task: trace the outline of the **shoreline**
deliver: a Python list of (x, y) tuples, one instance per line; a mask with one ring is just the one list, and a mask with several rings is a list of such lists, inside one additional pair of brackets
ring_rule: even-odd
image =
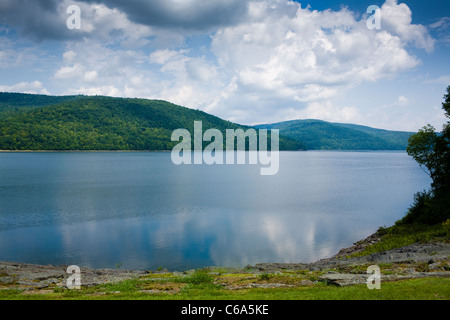
[[(0, 153), (4, 152), (5, 153), (11, 153), (15, 152), (20, 153), (33, 153), (52, 152), (56, 153), (61, 152), (172, 152), (172, 150), (108, 150), (100, 149), (98, 150), (0, 150)], [(356, 150), (348, 149), (312, 149), (308, 150), (279, 150), (279, 152), (340, 152), (383, 152), (402, 153), (406, 153), (406, 150), (402, 149), (354, 149)], [(193, 152), (196, 150), (191, 150), (189, 151)], [(247, 152), (249, 150), (244, 150)]]
[[(260, 263), (242, 268), (228, 268), (224, 266), (212, 266), (205, 268), (212, 272), (219, 269), (228, 269), (230, 273), (250, 273), (255, 275), (268, 274), (278, 274), (286, 272), (302, 272), (320, 274), (318, 281), (339, 286), (343, 286), (366, 283), (367, 279), (366, 267), (370, 265), (382, 265), (389, 270), (382, 276), (383, 281), (391, 281), (429, 277), (439, 277), (450, 278), (450, 243), (440, 242), (418, 243), (369, 255), (349, 258), (348, 255), (362, 251), (367, 246), (379, 241), (380, 237), (375, 233), (365, 239), (358, 241), (352, 246), (342, 249), (334, 256), (309, 263)], [(51, 287), (67, 287), (67, 280), (70, 275), (66, 271), (68, 266), (42, 265), (18, 262), (0, 261), (0, 289), (11, 288), (28, 291), (47, 289)], [(139, 278), (154, 274), (167, 274), (183, 276), (191, 274), (196, 270), (186, 270), (182, 272), (163, 270), (141, 270), (103, 269), (85, 268), (80, 265), (81, 271), (82, 287), (89, 287)]]
[(78, 152), (82, 153), (97, 152), (102, 152), (106, 153), (108, 152), (112, 153), (129, 152), (170, 152), (173, 150), (0, 150), (0, 153), (73, 153)]

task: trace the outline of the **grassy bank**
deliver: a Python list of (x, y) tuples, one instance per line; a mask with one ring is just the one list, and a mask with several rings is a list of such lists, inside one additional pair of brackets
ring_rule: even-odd
[[(163, 280), (159, 278), (149, 278), (124, 281), (120, 283), (76, 290), (61, 289), (45, 290), (38, 292), (10, 290), (0, 290), (0, 299), (6, 300), (10, 299), (17, 300), (81, 300), (154, 300), (446, 300), (450, 299), (450, 278), (424, 278), (382, 283), (380, 290), (369, 290), (366, 285), (357, 285), (346, 287), (339, 287), (327, 285), (323, 283), (300, 284), (287, 287), (232, 289), (224, 287), (221, 283), (229, 280), (234, 277), (261, 284), (266, 283), (257, 276), (253, 278), (240, 274), (228, 274), (220, 276), (212, 276), (213, 281), (201, 283), (187, 283), (177, 275), (165, 275)], [(286, 275), (273, 276), (277, 281), (281, 281)], [(289, 276), (289, 281), (292, 282), (292, 276)]]
[(403, 224), (397, 223), (390, 227), (380, 227), (377, 232), (380, 238), (380, 240), (374, 244), (366, 246), (364, 250), (348, 255), (348, 257), (353, 257), (369, 255), (374, 253), (381, 252), (417, 243), (438, 242), (443, 242), (450, 243), (450, 219), (445, 222), (433, 225), (417, 224)]

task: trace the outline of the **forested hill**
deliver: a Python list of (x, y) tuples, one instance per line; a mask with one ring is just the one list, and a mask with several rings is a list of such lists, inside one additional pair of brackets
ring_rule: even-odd
[(307, 150), (406, 150), (409, 137), (413, 134), (412, 132), (392, 131), (351, 124), (334, 123), (318, 120), (295, 120), (271, 124), (258, 125), (257, 128), (276, 129), (280, 129), (280, 134), (303, 142)]
[(79, 95), (55, 96), (36, 94), (10, 93), (8, 92), (0, 92), (0, 111), (17, 111), (21, 109), (30, 109), (38, 107), (43, 107), (51, 105), (58, 103), (80, 99), (85, 98), (85, 96)]
[[(172, 131), (181, 128), (190, 130), (193, 141), (193, 133), (194, 121), (202, 121), (204, 131), (210, 128), (218, 129), (223, 132), (225, 137), (225, 130), (241, 128), (246, 131), (248, 127), (229, 122), (204, 112), (183, 107), (165, 101), (130, 98), (118, 98), (99, 96), (52, 96), (16, 93), (0, 93), (0, 150), (170, 150), (179, 142), (171, 142)], [(280, 150), (295, 150), (304, 149), (303, 144), (298, 141), (280, 136)]]
[[(225, 135), (225, 130), (239, 128), (246, 130), (250, 127), (232, 123), (201, 111), (179, 106), (165, 101), (131, 98), (117, 98), (101, 96), (55, 96), (17, 93), (0, 93), (0, 150), (170, 150), (179, 142), (171, 142), (172, 131), (180, 128), (189, 129), (193, 141), (194, 121), (202, 121), (204, 131), (210, 128), (219, 129)], [(278, 123), (255, 126), (256, 129), (280, 129), (280, 150), (405, 150), (412, 132), (391, 131), (350, 124), (332, 123), (319, 120), (294, 120)]]

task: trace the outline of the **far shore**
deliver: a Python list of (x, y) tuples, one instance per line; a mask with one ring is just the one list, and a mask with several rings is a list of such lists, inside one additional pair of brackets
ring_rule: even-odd
[(55, 152), (53, 153), (64, 152), (171, 152), (171, 150), (0, 150), (0, 152), (9, 153), (46, 153), (46, 152), (50, 153)]
[[(105, 152), (103, 153), (112, 152), (110, 153), (117, 152), (171, 152), (174, 150), (0, 150), (0, 153), (57, 153), (62, 152), (60, 153), (79, 152)], [(406, 150), (401, 149), (395, 150), (346, 150), (348, 149), (339, 150), (311, 149), (313, 150), (279, 150), (279, 152), (399, 152), (406, 153)], [(196, 150), (191, 150), (192, 153)]]

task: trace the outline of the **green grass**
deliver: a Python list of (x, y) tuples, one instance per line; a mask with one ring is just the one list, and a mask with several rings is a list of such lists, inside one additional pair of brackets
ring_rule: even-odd
[(274, 288), (266, 289), (258, 288), (234, 290), (228, 290), (219, 285), (212, 283), (204, 283), (196, 284), (188, 283), (183, 286), (178, 293), (157, 293), (151, 294), (138, 291), (145, 286), (145, 282), (138, 280), (129, 280), (113, 285), (107, 285), (78, 290), (59, 289), (45, 294), (25, 294), (18, 290), (0, 290), (0, 299), (5, 300), (9, 299), (16, 300), (111, 300), (138, 300), (142, 299), (151, 300), (282, 300), (450, 300), (450, 278), (423, 278), (421, 279), (405, 280), (393, 282), (382, 282), (379, 290), (369, 290), (366, 285), (357, 285), (345, 287), (328, 286), (322, 283), (318, 283), (312, 286), (307, 286), (287, 288)]
[(387, 228), (381, 227), (379, 228), (378, 232), (381, 236), (381, 241), (367, 247), (363, 251), (347, 256), (350, 257), (363, 256), (394, 249), (420, 242), (421, 243), (425, 243), (435, 241), (448, 242), (450, 241), (448, 227), (448, 221), (446, 222), (433, 225), (415, 224), (401, 224), (399, 223)]
[(190, 276), (183, 279), (182, 278), (182, 282), (184, 282), (196, 285), (205, 284), (211, 284), (215, 278), (211, 275), (210, 275), (207, 269), (201, 269), (199, 270), (195, 270), (195, 272)]

